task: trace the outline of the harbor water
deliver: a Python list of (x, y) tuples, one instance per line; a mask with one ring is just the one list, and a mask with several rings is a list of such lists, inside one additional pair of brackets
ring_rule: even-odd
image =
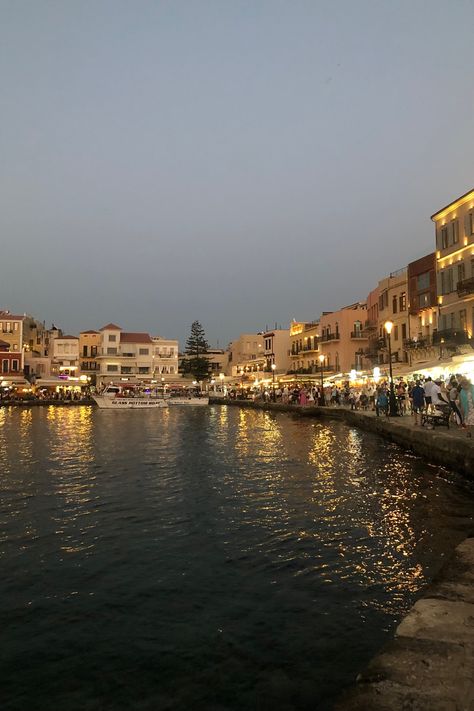
[(308, 710), (325, 711), (393, 632), (393, 628), (460, 541), (473, 530), (474, 489), (459, 477), (429, 464), (374, 435), (339, 423), (225, 406), (117, 412), (86, 407), (0, 408), (0, 443), (1, 685), (2, 711), (71, 711)]

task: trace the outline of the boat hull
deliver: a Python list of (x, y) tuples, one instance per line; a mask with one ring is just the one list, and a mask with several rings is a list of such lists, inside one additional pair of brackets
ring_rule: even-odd
[(93, 398), (98, 407), (102, 409), (122, 410), (125, 409), (154, 409), (167, 407), (167, 401), (155, 398), (139, 398), (113, 397), (94, 395)]
[(200, 398), (194, 397), (189, 398), (183, 397), (170, 397), (167, 401), (168, 405), (171, 406), (177, 405), (184, 406), (207, 406), (209, 403), (209, 398), (207, 397)]

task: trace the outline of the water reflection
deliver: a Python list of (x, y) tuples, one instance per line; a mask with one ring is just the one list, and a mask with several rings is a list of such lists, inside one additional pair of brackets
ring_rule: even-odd
[[(1, 489), (0, 494), (0, 553), (5, 591), (0, 617), (8, 659), (5, 681), (9, 690), (23, 689), (22, 708), (33, 708), (38, 697), (56, 708), (122, 711), (139, 697), (146, 706), (183, 711), (212, 708), (257, 708), (264, 697), (274, 709), (312, 708), (316, 697), (322, 710), (340, 684), (353, 677), (359, 662), (383, 643), (385, 635), (453, 547), (472, 527), (473, 493), (435, 469), (377, 438), (337, 423), (327, 424), (238, 408), (212, 407), (194, 411), (174, 408), (160, 412), (111, 412), (79, 407), (0, 412)], [(81, 679), (80, 689), (71, 695), (72, 676)], [(274, 681), (284, 678), (288, 686), (286, 697)]]

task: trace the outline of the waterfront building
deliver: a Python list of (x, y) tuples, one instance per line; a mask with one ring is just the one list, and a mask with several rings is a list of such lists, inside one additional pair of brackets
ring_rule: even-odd
[(226, 375), (235, 376), (239, 375), (245, 372), (252, 373), (262, 373), (265, 369), (267, 362), (264, 353), (264, 341), (262, 333), (243, 333), (235, 340), (230, 343), (227, 350), (227, 362)]
[(465, 350), (470, 352), (473, 344), (474, 322), (474, 190), (471, 190), (442, 208), (430, 217), (435, 226), (437, 282), (439, 312), (438, 329), (435, 340), (445, 353), (461, 353)]
[[(265, 362), (266, 360), (265, 370), (270, 373), (273, 369), (276, 374), (286, 374), (289, 369), (290, 363), (289, 351), (290, 337), (290, 329), (276, 329), (264, 331), (263, 335), (264, 347), (263, 346)], [(274, 364), (274, 369), (271, 368)]]
[(323, 312), (320, 318), (319, 325), (320, 338), (319, 345), (321, 353), (324, 357), (324, 370), (328, 375), (342, 373), (348, 374), (352, 371), (362, 371), (364, 366), (364, 355), (369, 340), (364, 330), (364, 325), (367, 318), (367, 304), (363, 302), (357, 302), (333, 312)]
[(437, 337), (438, 317), (436, 269), (436, 256), (434, 252), (409, 263), (407, 269), (408, 289), (409, 331), (408, 337), (404, 342), (404, 347), (407, 352), (410, 365), (415, 366), (427, 363), (434, 360), (441, 355)]
[(378, 287), (379, 291), (378, 312), (378, 335), (380, 340), (379, 357), (379, 365), (389, 365), (388, 341), (384, 326), (387, 321), (393, 321), (393, 328), (391, 334), (391, 345), (393, 372), (401, 374), (409, 362), (408, 353), (406, 343), (410, 337), (408, 303), (408, 272), (406, 267), (396, 271), (379, 281)]
[(228, 352), (223, 349), (210, 347), (207, 352), (207, 357), (209, 361), (210, 365), (210, 373), (211, 377), (217, 376), (221, 373), (225, 373), (227, 371), (228, 363)]
[(52, 345), (51, 375), (56, 376), (60, 376), (66, 379), (79, 379), (79, 338), (74, 336), (62, 335), (55, 338)]
[(367, 344), (364, 350), (364, 369), (371, 370), (378, 367), (379, 361), (379, 355), (381, 344), (379, 334), (379, 288), (378, 286), (367, 295), (367, 316), (363, 328), (363, 332), (367, 339)]
[(179, 345), (177, 340), (165, 339), (158, 336), (152, 337), (153, 349), (152, 357), (153, 379), (159, 380), (166, 382), (177, 379), (178, 372)]
[(19, 372), (23, 374), (24, 365), (23, 342), (23, 329), (24, 315), (16, 315), (7, 310), (0, 310), (0, 338), (6, 346), (4, 348), (8, 347), (8, 351), (16, 354), (16, 360), (18, 363)]
[(117, 325), (110, 323), (100, 329), (100, 347), (96, 358), (98, 365), (96, 377), (97, 384), (105, 385), (111, 383), (124, 382), (150, 384), (175, 380), (178, 376), (178, 341), (165, 339), (158, 336), (152, 338), (147, 332), (125, 332)]
[(96, 375), (100, 368), (98, 358), (101, 345), (101, 335), (99, 331), (91, 330), (83, 331), (79, 334), (80, 373), (80, 377), (84, 378), (94, 386), (96, 383)]
[(319, 352), (319, 320), (315, 320), (310, 322), (298, 322), (294, 320), (290, 323), (289, 336), (289, 373), (300, 374), (309, 374), (318, 372), (319, 364), (318, 358)]
[(1, 366), (0, 373), (0, 385), (7, 385), (21, 378), (21, 359), (20, 361), (21, 351), (11, 351), (9, 342), (0, 339), (0, 362)]
[(33, 383), (38, 379), (50, 378), (52, 365), (54, 345), (55, 338), (62, 337), (62, 331), (53, 324), (50, 329), (47, 329), (45, 323), (37, 320), (32, 317), (28, 316), (24, 320), (24, 369), (25, 377)]

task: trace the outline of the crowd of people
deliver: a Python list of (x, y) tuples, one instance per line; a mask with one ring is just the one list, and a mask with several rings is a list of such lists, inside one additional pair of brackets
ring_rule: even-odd
[[(423, 413), (433, 415), (445, 413), (454, 424), (467, 431), (467, 436), (471, 437), (474, 426), (474, 386), (467, 377), (453, 375), (448, 381), (428, 377), (423, 380), (405, 380), (401, 377), (394, 385), (394, 401), (392, 405), (397, 416), (413, 415), (415, 426), (421, 426)], [(301, 385), (277, 387), (273, 389), (258, 389), (249, 392), (234, 390), (229, 393), (231, 398), (250, 397), (255, 400), (279, 402), (301, 406), (321, 405), (339, 407), (349, 407), (353, 410), (372, 410), (379, 416), (394, 414), (390, 406), (390, 387), (387, 381), (376, 383), (370, 383), (361, 387), (355, 387), (348, 382), (341, 386), (329, 385), (323, 388), (315, 385)]]

